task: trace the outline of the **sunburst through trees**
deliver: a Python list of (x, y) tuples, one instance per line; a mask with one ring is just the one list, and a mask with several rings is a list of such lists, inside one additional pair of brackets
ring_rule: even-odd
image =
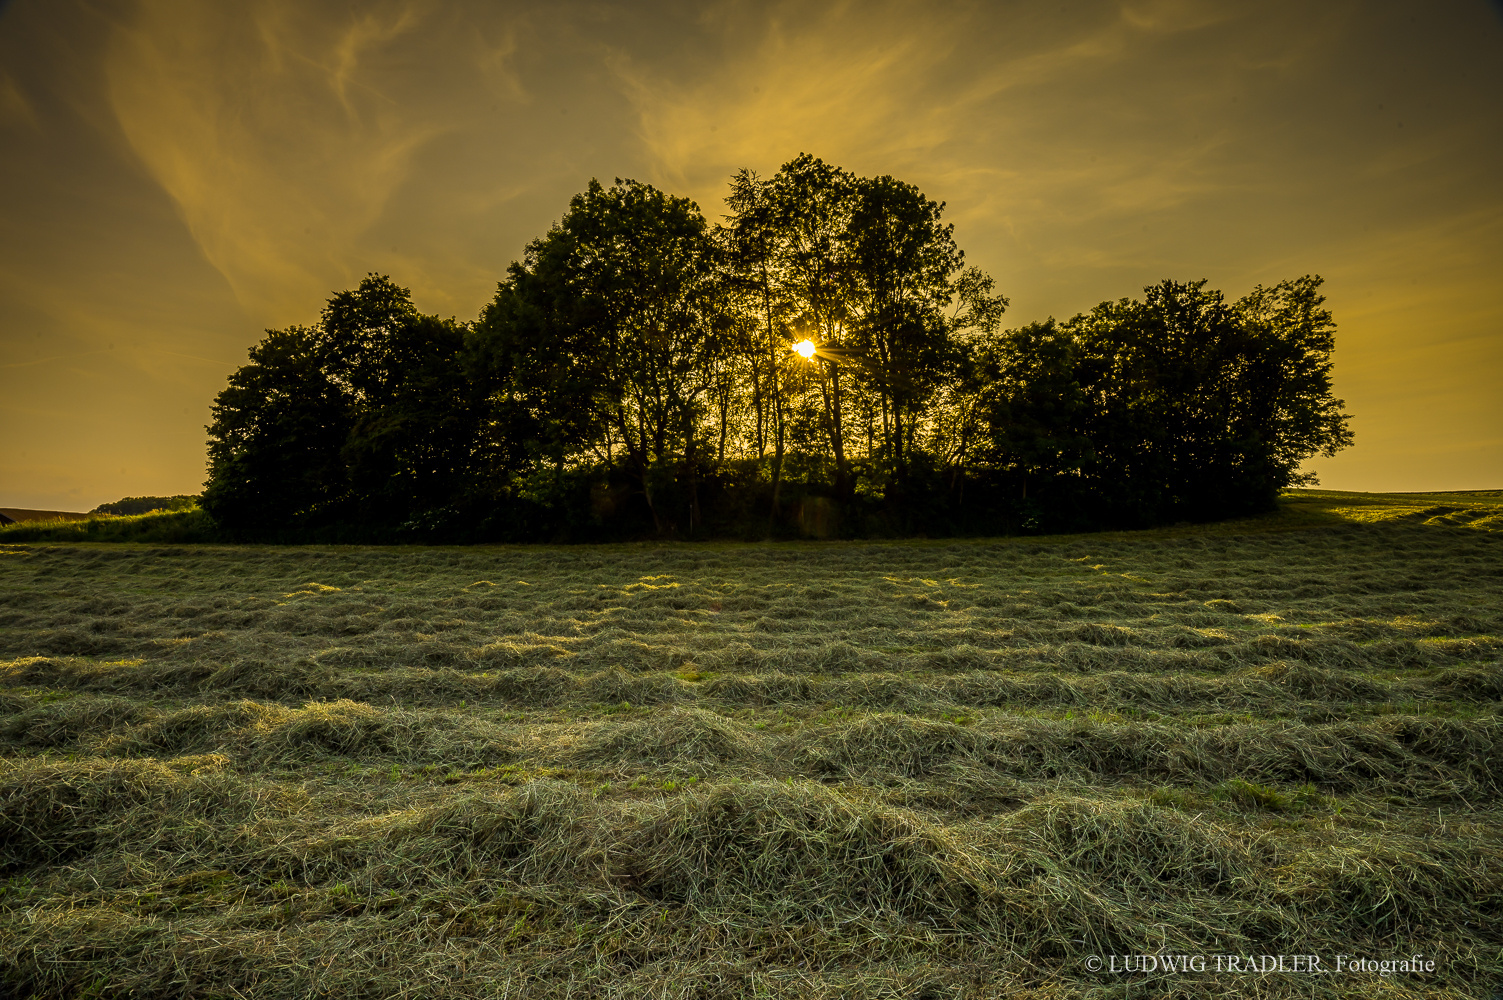
[(462, 325), (418, 313), (407, 290), (378, 274), (332, 299), (317, 325), (270, 332), (215, 402), (205, 507), (229, 531), (358, 538), (392, 536), (507, 539), (985, 533), (1219, 517), (1266, 508), (1308, 457), (1350, 444), (1346, 415), (1331, 394), (1332, 321), (1314, 277), (1295, 278), (1231, 302), (1202, 282), (1161, 282), (1140, 299), (1106, 303), (1079, 317), (1002, 330), (1006, 302), (989, 275), (966, 264), (940, 204), (893, 177), (862, 178), (803, 154), (766, 179), (744, 170), (732, 177), (724, 225), (711, 226), (694, 203), (635, 181), (591, 182), (556, 226), (526, 247), (476, 321)]

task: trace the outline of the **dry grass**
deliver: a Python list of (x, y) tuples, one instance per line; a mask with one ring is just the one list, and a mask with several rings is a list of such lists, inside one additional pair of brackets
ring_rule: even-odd
[[(993, 542), (569, 548), (379, 549), (0, 544), (0, 996), (409, 997), (1490, 997), (1503, 988), (1503, 497), (1381, 497), (1308, 492), (1271, 518), (1209, 528)], [(1433, 959), (1433, 974), (1095, 973), (1088, 957), (1168, 953)]]

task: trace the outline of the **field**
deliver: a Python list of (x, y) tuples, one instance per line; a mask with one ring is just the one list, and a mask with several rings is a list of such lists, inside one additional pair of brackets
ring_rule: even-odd
[[(1136, 533), (942, 542), (500, 548), (293, 548), (20, 542), (0, 531), (0, 997), (396, 997), (1499, 997), (1503, 980), (1503, 494), (1363, 495), (1302, 491), (1265, 519)], [(1204, 971), (1141, 971), (1145, 956), (1204, 956)], [(1421, 956), (1433, 969), (1350, 970), (1350, 960), (1397, 961)]]

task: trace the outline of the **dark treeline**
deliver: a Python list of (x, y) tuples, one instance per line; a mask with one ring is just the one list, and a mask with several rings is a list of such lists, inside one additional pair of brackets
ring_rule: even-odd
[(127, 497), (97, 506), (91, 513), (121, 516), (132, 516), (161, 511), (176, 512), (193, 510), (198, 507), (200, 497), (188, 495), (177, 495), (168, 497), (159, 496)]
[(268, 332), (214, 403), (204, 507), (231, 534), (264, 538), (493, 540), (991, 534), (1204, 520), (1269, 509), (1280, 489), (1300, 482), (1300, 462), (1351, 443), (1346, 414), (1330, 390), (1334, 326), (1314, 276), (1288, 280), (1230, 302), (1203, 282), (1167, 281), (1074, 318), (1006, 329), (992, 278), (965, 263), (939, 205), (893, 177), (860, 178), (805, 154), (766, 179), (744, 170), (732, 179), (725, 225), (710, 226), (695, 204), (633, 181), (589, 185), (551, 232), (527, 246), (477, 320), (466, 324), (418, 313), (407, 290), (376, 274), (330, 300), (317, 325)]

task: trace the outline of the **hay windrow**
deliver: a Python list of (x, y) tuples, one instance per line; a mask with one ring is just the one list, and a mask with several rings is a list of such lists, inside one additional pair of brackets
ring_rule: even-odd
[(119, 849), (124, 842), (149, 843), (161, 850), (181, 846), (184, 838), (197, 848), (195, 833), (214, 820), (243, 818), (255, 810), (262, 796), (238, 777), (220, 772), (219, 761), (200, 758), (175, 766), (160, 761), (84, 759), (55, 763), (45, 760), (0, 764), (0, 873), (8, 874), (70, 861), (96, 848)]
[(581, 765), (614, 768), (675, 764), (701, 768), (711, 774), (726, 766), (764, 764), (768, 751), (744, 728), (705, 710), (672, 708), (656, 714), (652, 717), (616, 723), (597, 723), (564, 749), (564, 759)]
[[(1349, 521), (1304, 515), (1265, 524), (1053, 539), (846, 545), (428, 549), (7, 546), (0, 562), (0, 941), (0, 989), (23, 996), (846, 997), (1437, 997), (1488, 996), (1503, 983), (1503, 570), (1503, 534), (1400, 517)], [(1095, 974), (1087, 956), (1196, 953), (1429, 956), (1433, 975)]]

